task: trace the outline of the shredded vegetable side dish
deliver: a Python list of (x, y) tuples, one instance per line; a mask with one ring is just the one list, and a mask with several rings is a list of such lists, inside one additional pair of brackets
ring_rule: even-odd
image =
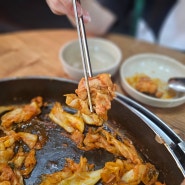
[[(88, 101), (84, 78), (79, 82), (78, 87), (73, 93), (64, 95), (66, 99), (65, 105), (57, 100), (50, 105), (42, 96), (33, 97), (29, 103), (16, 105), (7, 105), (9, 106), (0, 105), (0, 185), (22, 185), (26, 184), (24, 179), (28, 179), (37, 165), (37, 152), (41, 150), (46, 145), (49, 136), (41, 130), (47, 125), (41, 120), (40, 115), (52, 123), (48, 129), (52, 129), (52, 125), (57, 125), (63, 130), (62, 134), (65, 134), (66, 138), (70, 139), (77, 148), (82, 151), (104, 150), (114, 156), (114, 160), (106, 162), (103, 167), (97, 169), (91, 160), (91, 162), (84, 156), (80, 156), (78, 161), (68, 157), (59, 160), (65, 160), (65, 164), (62, 169), (58, 169), (51, 173), (40, 174), (40, 182), (37, 184), (44, 185), (94, 185), (98, 184), (109, 185), (137, 185), (141, 184), (148, 185), (166, 185), (158, 180), (159, 172), (154, 165), (149, 162), (144, 160), (138, 152), (130, 139), (126, 137), (122, 137), (116, 132), (110, 129), (106, 129), (104, 124), (108, 119), (108, 112), (111, 108), (111, 102), (115, 96), (116, 85), (113, 83), (109, 74), (102, 74), (89, 78), (89, 83), (91, 94), (93, 108), (94, 112), (89, 111)], [(49, 108), (49, 111), (44, 112), (45, 107)], [(40, 125), (37, 125), (38, 119)], [(67, 110), (73, 110), (72, 112)]]

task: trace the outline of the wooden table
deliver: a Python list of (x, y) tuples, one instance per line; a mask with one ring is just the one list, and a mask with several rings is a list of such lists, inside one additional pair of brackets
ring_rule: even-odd
[[(60, 62), (58, 57), (60, 48), (67, 42), (73, 39), (77, 39), (77, 34), (76, 30), (35, 30), (37, 31), (32, 31), (12, 33), (2, 34), (0, 36), (0, 78), (12, 77), (19, 76), (31, 76), (35, 75), (44, 76), (55, 76), (60, 77), (69, 78), (65, 73)], [(131, 38), (120, 35), (106, 35), (105, 38), (109, 39), (118, 45), (121, 49), (123, 53), (123, 59), (135, 54), (149, 52), (167, 55), (176, 59), (185, 64), (185, 54), (172, 50), (155, 45), (143, 42), (138, 41)], [(173, 129), (180, 136), (185, 140), (185, 104), (174, 108), (156, 108), (143, 105), (156, 115)], [(125, 94), (123, 90), (120, 85), (119, 75), (117, 74), (113, 79), (118, 86), (118, 91)]]

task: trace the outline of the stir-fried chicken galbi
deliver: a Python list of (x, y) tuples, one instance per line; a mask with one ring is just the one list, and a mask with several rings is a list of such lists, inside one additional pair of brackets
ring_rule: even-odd
[[(37, 135), (34, 135), (29, 133), (23, 132), (25, 133), (19, 132), (17, 133), (13, 131), (9, 131), (6, 136), (0, 138), (0, 165), (1, 171), (8, 171), (9, 176), (5, 173), (0, 173), (0, 182), (8, 181), (11, 184), (22, 185), (23, 183), (22, 178), (23, 180), (22, 176), (27, 177), (31, 172), (35, 166), (36, 165), (35, 150), (36, 145), (37, 141)], [(20, 146), (18, 151), (16, 154), (15, 151), (16, 142), (23, 142), (29, 147), (29, 151), (28, 152), (24, 151), (22, 147)]]
[(56, 102), (49, 115), (52, 120), (56, 123), (63, 127), (66, 131), (71, 133), (75, 131), (76, 129), (83, 133), (84, 129), (84, 125), (85, 123), (91, 125), (101, 126), (106, 119), (107, 121), (107, 112), (111, 107), (111, 102), (113, 99), (115, 95), (115, 84), (112, 83), (111, 79), (109, 74), (100, 74), (100, 75), (93, 77), (89, 78), (89, 82), (92, 104), (95, 112), (92, 113), (89, 108), (88, 102), (87, 91), (85, 81), (83, 77), (79, 83), (78, 88), (75, 90), (76, 94), (66, 94), (66, 104), (71, 107), (76, 109), (78, 112), (74, 115), (68, 113), (63, 110), (62, 105), (58, 102)]
[(157, 181), (158, 176), (158, 172), (153, 165), (149, 163), (135, 164), (131, 163), (130, 161), (117, 159), (116, 160), (115, 162), (107, 162), (105, 165), (101, 174), (101, 176), (103, 184), (108, 185), (114, 184), (115, 185), (137, 185), (141, 183), (141, 182), (146, 185), (162, 185), (161, 183)]
[[(38, 139), (37, 135), (25, 132), (16, 132), (11, 129), (15, 129), (41, 112), (40, 108), (42, 105), (42, 97), (37, 97), (32, 99), (30, 104), (19, 106), (15, 106), (10, 109), (3, 109), (10, 112), (5, 113), (1, 118), (1, 130), (4, 134), (0, 139), (0, 183), (2, 184), (19, 185), (23, 185), (23, 177), (28, 177), (34, 168), (36, 164), (35, 150), (41, 147), (37, 145)], [(23, 150), (23, 144), (27, 144), (28, 150)]]
[[(55, 103), (49, 115), (50, 118), (56, 123), (62, 127), (70, 134), (69, 136), (76, 144), (79, 149), (86, 151), (97, 149), (104, 149), (114, 155), (117, 159), (114, 161), (105, 163), (105, 167), (99, 170), (93, 171), (99, 178), (104, 185), (136, 185), (142, 182), (146, 185), (163, 185), (159, 182), (157, 182), (158, 172), (152, 164), (144, 162), (138, 153), (133, 144), (128, 138), (116, 139), (119, 138), (116, 133), (112, 133), (105, 130), (101, 127), (104, 120), (107, 120), (107, 112), (111, 107), (111, 101), (115, 95), (115, 86), (110, 79), (110, 76), (106, 74), (101, 74), (96, 77), (90, 78), (89, 81), (92, 101), (95, 112), (91, 113), (88, 106), (87, 93), (85, 85), (85, 79), (83, 78), (80, 82), (76, 90), (76, 94), (66, 94), (66, 104), (71, 107), (77, 110), (76, 114), (72, 114), (65, 112), (62, 106), (59, 102)], [(45, 176), (42, 185), (52, 184), (55, 178), (58, 181), (53, 184), (64, 184), (72, 185), (73, 183), (78, 184), (79, 180), (82, 176), (75, 171), (72, 173), (67, 173), (66, 180), (62, 177), (66, 175), (66, 167), (59, 172)], [(83, 184), (93, 185), (92, 176), (92, 172), (88, 172), (88, 176), (84, 174)], [(88, 131), (84, 133), (85, 124), (96, 126), (98, 127), (90, 127)], [(67, 172), (71, 171), (68, 165)], [(87, 178), (91, 178), (88, 183)], [(124, 158), (122, 160), (117, 158)]]
[(72, 184), (79, 185), (93, 185), (97, 183), (100, 180), (101, 176), (101, 170), (102, 169), (94, 171), (94, 169), (93, 171), (94, 165), (89, 165), (86, 158), (81, 157), (80, 160), (79, 164), (74, 162), (72, 159), (67, 158), (65, 167), (60, 171), (50, 174), (44, 175), (42, 181), (40, 185), (74, 185)]
[(12, 169), (8, 164), (4, 163), (0, 163), (0, 184), (3, 185), (23, 185), (23, 180), (22, 176), (19, 171), (15, 170)]
[(1, 118), (1, 128), (2, 126), (4, 130), (8, 130), (12, 129), (13, 124), (16, 124), (23, 123), (29, 120), (40, 113), (41, 112), (40, 107), (41, 107), (43, 103), (42, 96), (41, 98), (40, 96), (33, 99), (32, 99), (30, 104), (22, 105), (24, 106), (16, 107), (11, 111), (7, 113), (3, 116)]
[(107, 120), (107, 112), (111, 107), (111, 102), (113, 99), (115, 95), (115, 84), (113, 84), (111, 80), (110, 75), (106, 74), (102, 74), (95, 77), (93, 77), (89, 78), (89, 83), (91, 94), (91, 98), (92, 102), (95, 112), (92, 113), (89, 109), (87, 95), (87, 91), (85, 85), (85, 80), (83, 77), (79, 83), (78, 87), (79, 88), (75, 90), (76, 94), (69, 94), (65, 95), (66, 97), (66, 104), (71, 107), (76, 109), (78, 112), (74, 115), (68, 113), (63, 110), (62, 105), (58, 102), (56, 102), (49, 115), (52, 120), (56, 123), (63, 127), (66, 131), (71, 133), (75, 131), (75, 129), (76, 129), (82, 132), (84, 131), (84, 125), (85, 123), (91, 125), (101, 126), (103, 123), (103, 121)]
[(149, 163), (145, 163), (140, 157), (131, 141), (127, 139), (120, 140), (116, 139), (116, 135), (111, 133), (101, 128), (97, 129), (90, 129), (88, 133), (84, 137), (84, 135), (77, 131), (72, 134), (71, 137), (77, 144), (78, 147), (84, 150), (92, 150), (102, 148), (113, 154), (117, 157), (123, 157), (125, 160), (116, 159), (116, 162), (109, 162), (105, 163), (105, 166), (101, 174), (101, 177), (103, 184), (124, 184), (122, 185), (129, 184), (138, 184), (142, 181), (145, 185), (152, 184), (156, 184), (158, 176), (158, 172), (153, 165)]
[[(84, 78), (81, 79), (79, 83), (78, 87), (75, 92), (77, 93), (75, 94), (67, 94), (66, 97), (66, 103), (71, 107), (75, 108), (80, 111), (86, 123), (99, 126), (103, 124), (103, 120), (107, 120), (107, 112), (111, 107), (111, 102), (115, 96), (115, 90), (116, 88), (111, 79), (111, 76), (108, 74), (101, 74), (94, 77), (91, 77), (88, 79), (89, 83), (91, 98), (92, 103), (95, 113), (91, 113), (88, 106), (86, 83)], [(97, 121), (99, 118), (99, 124), (98, 121)]]
[(81, 134), (80, 132), (76, 132), (71, 135), (71, 137), (80, 149), (88, 151), (90, 150), (102, 148), (115, 155), (116, 156), (120, 156), (125, 158), (129, 160), (134, 164), (138, 164), (142, 163), (142, 159), (141, 158), (138, 154), (134, 146), (130, 140), (126, 139), (122, 140), (123, 141), (116, 139), (117, 138), (107, 131), (101, 128), (97, 128), (99, 129), (89, 129), (89, 131), (85, 134)]
[(161, 183), (157, 181), (158, 173), (155, 168), (154, 166), (149, 163), (144, 164), (140, 164), (134, 165), (134, 164), (127, 161), (122, 160), (118, 159), (114, 162), (107, 162), (103, 168), (98, 170), (93, 170), (93, 165), (89, 165), (86, 158), (81, 157), (80, 160), (79, 164), (75, 163), (74, 161), (70, 159), (66, 159), (66, 163), (65, 167), (61, 170), (52, 174), (48, 174), (44, 175), (42, 181), (40, 185), (83, 185), (94, 185), (99, 181), (106, 185), (137, 185), (142, 182), (147, 185), (162, 185)]
[[(131, 140), (125, 137), (121, 137), (111, 129), (108, 131), (104, 129), (103, 123), (108, 119), (107, 114), (108, 111), (111, 107), (111, 102), (115, 95), (115, 86), (112, 82), (109, 74), (102, 74), (88, 79), (89, 81), (92, 103), (94, 111), (93, 114), (89, 109), (84, 77), (80, 82), (75, 92), (77, 94), (66, 94), (66, 104), (71, 108), (75, 109), (75, 113), (66, 112), (61, 102), (54, 102), (53, 106), (49, 113), (44, 114), (51, 123), (52, 124), (57, 124), (66, 131), (65, 136), (69, 136), (70, 139), (74, 141), (78, 148), (84, 151), (96, 150), (103, 149), (110, 153), (114, 156), (115, 160), (104, 163), (106, 164), (100, 169), (95, 169), (93, 164), (89, 164), (86, 158), (81, 156), (78, 163), (71, 159), (66, 158), (66, 164), (63, 169), (52, 174), (42, 174), (41, 185), (94, 185), (100, 182), (105, 185), (137, 185), (141, 183), (147, 185), (163, 185), (157, 181), (158, 177), (158, 172), (154, 165), (149, 163), (145, 163), (138, 153)], [(29, 104), (14, 106), (0, 107), (1, 119), (1, 124), (0, 129), (3, 134), (0, 138), (0, 185), (24, 185), (24, 178), (28, 178), (37, 163), (36, 154), (36, 150), (41, 149), (42, 145), (39, 140), (39, 136), (32, 133), (29, 133), (16, 128), (24, 127), (34, 118), (40, 114), (42, 110), (43, 102), (42, 97), (37, 97), (32, 99)], [(25, 151), (25, 144), (27, 148)]]

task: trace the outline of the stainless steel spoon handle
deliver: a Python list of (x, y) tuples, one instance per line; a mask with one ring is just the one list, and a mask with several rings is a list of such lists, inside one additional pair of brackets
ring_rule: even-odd
[(168, 81), (168, 87), (176, 91), (180, 92), (184, 92), (185, 94), (185, 77), (173, 77), (175, 78), (170, 78)]

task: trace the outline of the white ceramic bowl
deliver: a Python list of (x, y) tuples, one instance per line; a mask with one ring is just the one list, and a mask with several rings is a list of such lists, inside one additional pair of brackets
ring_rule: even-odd
[(185, 103), (185, 93), (179, 93), (176, 97), (169, 99), (162, 99), (149, 96), (142, 93), (133, 88), (127, 81), (126, 78), (129, 77), (133, 76), (138, 73), (143, 73), (151, 77), (152, 78), (158, 78), (162, 81), (167, 82), (170, 77), (185, 77), (185, 66), (176, 60), (172, 58), (163, 55), (148, 53), (144, 54), (141, 54), (135, 55), (125, 60), (122, 64), (120, 70), (120, 74), (121, 82), (122, 86), (127, 93), (136, 100), (140, 102), (151, 106), (165, 108), (170, 107), (174, 107), (182, 104)]
[[(88, 38), (87, 40), (89, 51), (90, 58), (92, 69), (93, 76), (102, 73), (108, 73), (112, 75), (114, 75), (118, 69), (119, 66), (122, 59), (122, 53), (118, 46), (116, 45), (112, 42), (105, 39), (97, 38)], [(73, 79), (75, 80), (79, 80), (84, 76), (83, 67), (80, 49), (79, 41), (78, 40), (74, 40), (67, 43), (61, 48), (61, 49), (59, 53), (59, 57), (62, 64), (66, 73)]]

